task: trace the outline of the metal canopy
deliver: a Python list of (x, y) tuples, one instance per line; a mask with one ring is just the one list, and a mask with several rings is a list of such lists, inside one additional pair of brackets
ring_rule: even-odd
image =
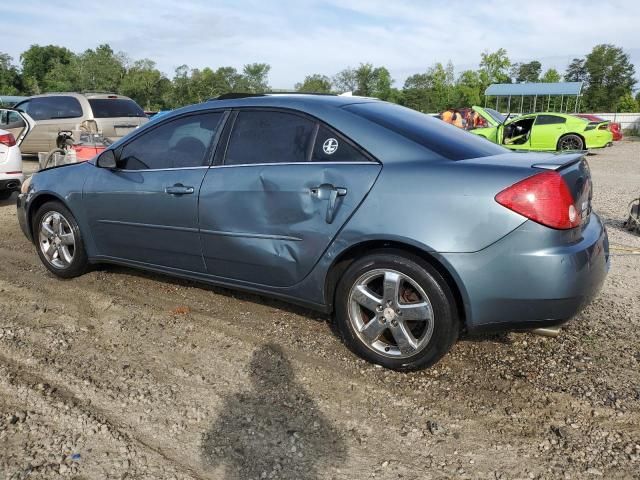
[[(569, 111), (569, 99), (575, 97), (572, 107), (578, 113), (583, 82), (558, 82), (556, 83), (526, 83), (504, 84), (492, 84), (485, 91), (485, 108), (489, 97), (495, 97), (496, 107), (499, 111), (500, 99), (506, 97), (508, 103), (507, 110), (511, 113), (511, 103), (512, 97), (520, 97), (520, 113), (523, 113), (524, 103), (524, 97), (529, 97), (529, 104), (530, 111), (537, 112), (538, 100), (539, 96), (542, 102), (542, 109), (544, 109), (545, 99), (546, 95), (546, 110), (551, 110), (551, 96), (556, 97), (560, 96), (560, 112), (565, 111)], [(557, 107), (555, 97), (553, 103), (553, 108)], [(566, 103), (564, 98), (567, 97)]]
[(555, 83), (526, 83), (504, 84), (491, 84), (485, 91), (485, 96), (496, 96), (500, 97), (517, 96), (539, 96), (556, 95), (579, 96), (581, 93), (583, 82), (559, 82)]

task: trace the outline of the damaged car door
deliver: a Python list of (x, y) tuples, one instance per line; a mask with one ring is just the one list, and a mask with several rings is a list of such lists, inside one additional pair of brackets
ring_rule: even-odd
[(199, 214), (200, 232), (205, 263), (209, 274), (239, 281), (275, 286), (290, 286), (299, 282), (309, 273), (345, 222), (358, 207), (374, 183), (382, 166), (349, 140), (328, 126), (311, 117), (288, 110), (268, 109), (242, 110), (233, 112), (225, 138), (227, 148), (217, 148), (215, 164), (207, 173), (200, 191)]

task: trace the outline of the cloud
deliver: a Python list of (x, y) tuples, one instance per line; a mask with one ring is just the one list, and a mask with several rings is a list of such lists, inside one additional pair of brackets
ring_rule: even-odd
[(634, 60), (639, 60), (640, 40), (637, 31), (637, 20), (640, 16), (640, 1), (551, 1), (521, 2), (490, 0), (477, 1), (339, 0), (285, 0), (270, 2), (247, 0), (209, 2), (205, 0), (149, 0), (142, 2), (119, 0), (96, 2), (89, 8), (79, 8), (76, 0), (31, 0), (27, 3), (7, 2), (0, 7), (0, 14), (4, 20), (1, 50), (17, 57), (32, 44), (60, 44), (78, 52), (105, 42), (135, 59), (145, 57), (155, 60), (160, 68), (171, 76), (177, 66), (185, 64), (195, 67), (231, 65), (240, 68), (243, 64), (260, 61), (272, 64), (271, 85), (278, 88), (290, 88), (307, 74), (318, 72), (331, 75), (347, 66), (365, 62), (388, 66), (400, 86), (406, 75), (424, 70), (435, 61), (453, 61), (458, 70), (476, 67), (482, 51), (505, 47), (513, 61), (538, 59), (563, 71), (570, 58), (587, 54), (597, 43), (612, 43), (631, 51)]

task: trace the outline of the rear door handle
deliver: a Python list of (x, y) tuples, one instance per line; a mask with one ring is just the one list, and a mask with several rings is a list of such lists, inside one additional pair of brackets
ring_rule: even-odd
[(195, 190), (194, 191), (194, 187), (189, 186), (185, 186), (180, 183), (165, 188), (165, 193), (173, 195), (178, 195), (193, 194)]
[(321, 200), (328, 200), (328, 204), (325, 219), (328, 224), (332, 223), (334, 219), (336, 210), (337, 198), (347, 195), (347, 188), (337, 187), (330, 184), (323, 184), (316, 187), (312, 187), (310, 190), (310, 194)]

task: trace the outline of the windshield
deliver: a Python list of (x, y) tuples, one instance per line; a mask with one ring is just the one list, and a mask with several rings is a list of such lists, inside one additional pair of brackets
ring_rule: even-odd
[(504, 123), (506, 119), (506, 117), (497, 111), (493, 109), (489, 108), (484, 108), (484, 111), (491, 116), (493, 120), (494, 120), (500, 124)]
[(129, 99), (88, 99), (89, 103), (92, 109), (95, 118), (136, 117), (146, 117), (145, 113), (137, 103)]

